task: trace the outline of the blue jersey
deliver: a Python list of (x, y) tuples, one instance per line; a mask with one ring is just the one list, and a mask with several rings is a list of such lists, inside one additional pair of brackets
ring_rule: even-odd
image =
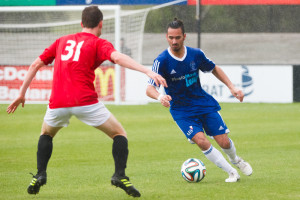
[[(210, 72), (214, 69), (215, 65), (212, 61), (207, 58), (203, 52), (199, 49), (188, 47), (185, 46), (185, 55), (181, 58), (176, 57), (171, 53), (170, 48), (164, 51), (155, 59), (152, 67), (152, 71), (156, 72), (166, 79), (168, 86), (165, 90), (166, 94), (171, 96), (172, 100), (170, 103), (170, 111), (174, 119), (174, 120), (183, 118), (187, 116), (192, 116), (209, 113), (221, 110), (219, 103), (210, 95), (203, 90), (201, 86), (199, 75), (199, 69), (203, 72)], [(148, 83), (155, 86), (154, 80), (150, 79)]]

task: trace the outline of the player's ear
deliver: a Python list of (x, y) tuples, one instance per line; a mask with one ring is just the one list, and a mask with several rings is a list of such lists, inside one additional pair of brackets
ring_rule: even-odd
[(186, 35), (186, 33), (185, 32), (183, 38), (185, 41)]
[(83, 29), (83, 23), (81, 21), (81, 26)]
[(99, 28), (102, 29), (103, 23), (103, 21), (100, 21), (98, 25)]

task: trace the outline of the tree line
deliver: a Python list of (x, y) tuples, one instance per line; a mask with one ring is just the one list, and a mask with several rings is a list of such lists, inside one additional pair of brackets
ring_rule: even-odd
[[(283, 32), (300, 33), (300, 5), (254, 5), (252, 6), (201, 6), (201, 32), (235, 32), (239, 33), (248, 32)], [(149, 12), (145, 26), (145, 32), (154, 33), (158, 33), (165, 32), (166, 25), (176, 17), (184, 21), (186, 32), (197, 32), (196, 7), (194, 6), (178, 5), (162, 8), (157, 10), (153, 10)]]

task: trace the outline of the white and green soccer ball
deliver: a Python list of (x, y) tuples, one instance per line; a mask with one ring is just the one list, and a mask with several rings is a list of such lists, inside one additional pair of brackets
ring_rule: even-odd
[(206, 168), (204, 164), (201, 160), (194, 158), (189, 158), (182, 164), (181, 171), (182, 177), (188, 182), (193, 183), (200, 182), (205, 177), (206, 173)]

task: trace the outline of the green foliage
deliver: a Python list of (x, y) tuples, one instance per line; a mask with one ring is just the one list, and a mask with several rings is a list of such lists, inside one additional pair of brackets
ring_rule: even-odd
[[(300, 32), (300, 6), (298, 5), (289, 6), (285, 5), (253, 5), (251, 6), (202, 6), (201, 32), (206, 32)], [(148, 16), (145, 28), (145, 32), (154, 32), (156, 33), (165, 32), (166, 25), (176, 16), (184, 21), (187, 32), (197, 32), (196, 10), (195, 6), (188, 6), (178, 5), (164, 8), (157, 10), (151, 11)]]
[(179, 5), (177, 6), (171, 6), (163, 8), (149, 12), (145, 26), (145, 32), (153, 32), (155, 33), (166, 32), (166, 28), (167, 26), (175, 17), (184, 21), (186, 32), (191, 32), (195, 30), (196, 21), (195, 18), (195, 7), (193, 6), (185, 6)]
[[(189, 143), (173, 121), (168, 110), (157, 104), (133, 106), (120, 106), (108, 105), (109, 110), (118, 118), (128, 133), (130, 153), (126, 172), (135, 186), (143, 193), (141, 199), (150, 200), (159, 199), (164, 200), (213, 199), (254, 200), (258, 199), (263, 200), (297, 200), (300, 195), (298, 178), (300, 173), (299, 163), (300, 139), (299, 131), (300, 103), (286, 104), (237, 104), (223, 103), (221, 113), (231, 132), (229, 136), (235, 143), (238, 154), (251, 163), (254, 170), (253, 175), (249, 177), (242, 175), (240, 182), (231, 184), (223, 182), (227, 178), (227, 174), (207, 160), (198, 147)], [(95, 129), (84, 124), (73, 117), (69, 126), (62, 129), (54, 139), (54, 150), (48, 168), (48, 183), (41, 188), (40, 194), (33, 196), (27, 194), (26, 189), (31, 180), (30, 172), (36, 173), (36, 150), (42, 121), (47, 105), (25, 105), (25, 109), (20, 107), (13, 115), (7, 115), (4, 111), (7, 105), (0, 105), (0, 121), (1, 125), (0, 142), (0, 199), (6, 200), (13, 199), (67, 199), (74, 200), (89, 199), (93, 200), (98, 199), (132, 199), (125, 194), (125, 192), (110, 185), (110, 178), (114, 169), (111, 151), (112, 141), (106, 136)], [(201, 159), (207, 167), (207, 176), (199, 183), (193, 184), (185, 182), (181, 176), (180, 171), (181, 163), (191, 156)], [(212, 140), (213, 145), (218, 148), (217, 144)]]

